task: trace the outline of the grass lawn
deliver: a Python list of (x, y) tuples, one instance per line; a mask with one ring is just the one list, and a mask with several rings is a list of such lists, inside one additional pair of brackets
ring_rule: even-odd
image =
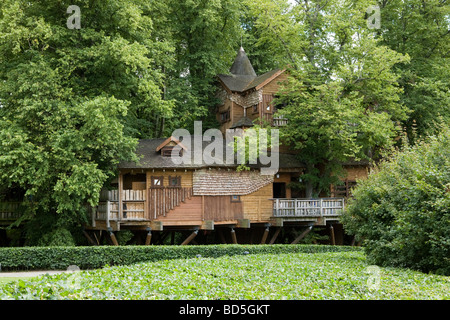
[(48, 275), (28, 280), (23, 280), (0, 287), (0, 299), (159, 299), (312, 299), (316, 300), (327, 299), (450, 299), (450, 277), (431, 275), (405, 269), (391, 268), (380, 268), (370, 272), (363, 252), (337, 252), (331, 253), (263, 254), (228, 256), (216, 258), (201, 258), (169, 260), (125, 266), (107, 267), (100, 269), (70, 274)]

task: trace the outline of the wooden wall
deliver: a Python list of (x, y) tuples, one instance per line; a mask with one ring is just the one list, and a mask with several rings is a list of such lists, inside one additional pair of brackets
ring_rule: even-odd
[(358, 179), (364, 179), (368, 177), (368, 168), (363, 166), (349, 166), (344, 169), (347, 171), (347, 175), (346, 179), (351, 181), (355, 181)]
[(236, 202), (231, 202), (231, 196), (227, 195), (228, 196), (204, 196), (204, 219), (207, 220), (222, 221), (239, 219), (243, 219), (243, 205), (242, 201)]
[(284, 72), (264, 86), (263, 89), (263, 93), (266, 94), (274, 94), (278, 93), (279, 88), (281, 83), (287, 80), (287, 74), (288, 73)]
[(154, 176), (163, 176), (163, 186), (169, 186), (169, 176), (173, 177), (178, 176), (182, 177), (181, 178), (181, 187), (192, 187), (193, 185), (193, 171), (189, 170), (185, 171), (184, 169), (176, 169), (176, 171), (173, 170), (175, 169), (167, 169), (163, 171), (162, 169), (157, 169), (159, 170), (154, 169), (156, 170), (148, 170), (147, 173), (147, 187), (148, 189), (151, 185), (151, 177)]
[(243, 205), (243, 219), (249, 219), (252, 221), (265, 221), (269, 220), (272, 215), (273, 207), (273, 202), (268, 199), (272, 198), (273, 188), (271, 183), (254, 192), (248, 195), (241, 196), (241, 200)]

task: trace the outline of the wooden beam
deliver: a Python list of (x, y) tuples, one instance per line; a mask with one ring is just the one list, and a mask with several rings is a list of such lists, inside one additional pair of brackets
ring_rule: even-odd
[(145, 245), (150, 245), (151, 243), (152, 235), (151, 230), (152, 229), (148, 230), (148, 232), (146, 236)]
[(117, 240), (113, 232), (111, 231), (110, 230), (109, 235), (110, 236), (112, 243), (116, 246), (118, 246), (119, 245)]
[(233, 244), (237, 244), (238, 243), (237, 240), (236, 234), (234, 228), (231, 228), (231, 234), (232, 242)]
[(122, 197), (123, 189), (123, 176), (122, 172), (119, 172), (118, 187), (118, 219), (119, 221), (122, 219), (123, 215), (123, 201)]
[(269, 227), (266, 227), (265, 231), (264, 232), (261, 240), (261, 244), (265, 244), (269, 233)]
[(189, 235), (189, 237), (184, 240), (181, 244), (182, 245), (186, 245), (190, 243), (197, 235), (198, 233), (198, 229), (196, 230)]
[(329, 228), (330, 232), (330, 239), (331, 245), (335, 245), (336, 244), (335, 242), (335, 238), (334, 229), (332, 224), (331, 223)]
[(227, 244), (226, 240), (225, 239), (224, 235), (222, 231), (222, 228), (218, 229), (217, 230), (218, 234), (221, 240), (222, 244)]
[(90, 244), (95, 246), (96, 245), (98, 244), (90, 237), (90, 235), (84, 230), (82, 231), (85, 236), (88, 240), (88, 241)]
[(278, 236), (281, 230), (281, 227), (278, 227), (274, 234), (269, 242), (269, 244), (273, 244)]
[(312, 230), (313, 226), (309, 226), (306, 230), (301, 233), (291, 244), (296, 244), (302, 239)]

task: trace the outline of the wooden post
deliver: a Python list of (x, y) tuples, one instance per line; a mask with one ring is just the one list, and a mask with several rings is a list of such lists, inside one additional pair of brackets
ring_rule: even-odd
[(123, 213), (123, 196), (122, 191), (123, 193), (123, 175), (120, 171), (119, 175), (118, 184), (118, 219), (119, 221), (122, 219)]
[(278, 236), (281, 230), (281, 227), (278, 227), (274, 234), (269, 242), (269, 244), (273, 244)]
[(335, 245), (335, 240), (334, 229), (332, 224), (331, 223), (329, 228), (330, 230), (330, 237), (331, 245)]
[(111, 231), (109, 231), (109, 235), (113, 244), (116, 246), (118, 246), (119, 245), (115, 236), (113, 232)]
[(172, 231), (171, 234), (171, 243), (170, 241), (171, 245), (174, 245), (175, 237), (175, 231)]
[(196, 236), (198, 233), (198, 229), (196, 230), (195, 231), (191, 233), (191, 235), (182, 242), (181, 245), (186, 245), (190, 243)]
[(107, 228), (110, 228), (110, 220), (109, 222), (110, 216), (110, 211), (111, 205), (110, 207), (110, 202), (108, 199), (106, 202), (106, 224)]
[(225, 239), (224, 235), (221, 228), (220, 228), (217, 230), (222, 243), (222, 244), (226, 244), (227, 243)]
[(269, 226), (267, 226), (264, 232), (261, 240), (261, 244), (265, 244), (269, 233)]
[(90, 244), (95, 246), (96, 245), (97, 245), (95, 242), (84, 229), (83, 231), (82, 231), (85, 236), (88, 240), (88, 241)]
[(237, 240), (236, 234), (234, 228), (231, 228), (231, 234), (232, 242), (233, 244), (237, 244), (238, 243)]
[(312, 230), (313, 226), (310, 226), (295, 239), (291, 244), (296, 244), (302, 239)]
[(148, 232), (146, 236), (145, 245), (150, 245), (152, 237), (151, 229), (149, 227), (147, 230)]

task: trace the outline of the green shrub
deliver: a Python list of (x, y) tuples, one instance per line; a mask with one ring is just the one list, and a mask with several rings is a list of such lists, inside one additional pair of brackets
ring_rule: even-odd
[(449, 129), (445, 128), (439, 136), (431, 137), (426, 141), (419, 142), (414, 146), (398, 152), (388, 161), (381, 163), (373, 174), (366, 180), (361, 182), (353, 191), (354, 198), (349, 203), (346, 211), (342, 217), (342, 221), (347, 232), (356, 235), (357, 239), (362, 240), (367, 254), (368, 261), (377, 265), (406, 267), (423, 271), (450, 275), (450, 138)]
[(75, 246), (76, 244), (72, 235), (67, 229), (63, 228), (57, 228), (57, 229), (48, 233), (44, 234), (38, 242), (38, 246)]
[(357, 247), (318, 245), (201, 245), (197, 246), (119, 246), (77, 247), (30, 247), (0, 248), (0, 262), (3, 270), (30, 270), (34, 269), (57, 270), (64, 270), (70, 265), (76, 265), (83, 269), (89, 269), (100, 268), (106, 265), (128, 265), (140, 262), (145, 262), (183, 258), (193, 258), (199, 255), (203, 257), (213, 257), (241, 255), (246, 252), (250, 254), (263, 253), (271, 254), (286, 253), (308, 253), (354, 251), (361, 250)]

